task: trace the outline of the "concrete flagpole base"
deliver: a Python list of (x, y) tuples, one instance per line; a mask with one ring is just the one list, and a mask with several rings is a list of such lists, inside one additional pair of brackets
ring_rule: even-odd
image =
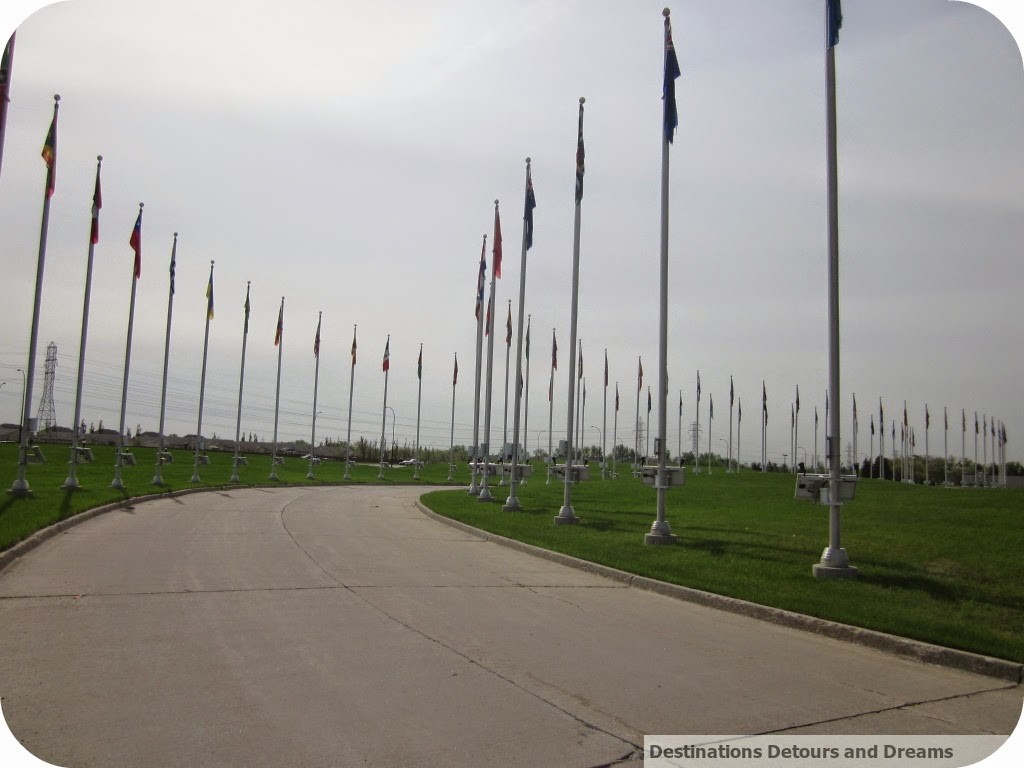
[(503, 511), (513, 512), (522, 511), (523, 507), (516, 496), (513, 487), (513, 491), (508, 498), (506, 502), (502, 507)]
[[(158, 473), (152, 478), (151, 484), (159, 486), (163, 485), (164, 483), (162, 476)], [(70, 486), (65, 482), (65, 488), (73, 487), (78, 488), (77, 481), (74, 486)]]
[(821, 561), (812, 566), (812, 573), (815, 578), (820, 580), (853, 579), (858, 577), (859, 573), (856, 567), (849, 565), (849, 559), (845, 549), (826, 547), (822, 555)]
[(677, 543), (678, 537), (671, 532), (671, 528), (667, 520), (655, 520), (649, 533), (645, 534), (644, 541), (645, 545), (667, 545)]
[(554, 525), (570, 525), (579, 523), (579, 518), (576, 517), (572, 506), (563, 505), (560, 510), (558, 515), (554, 517)]

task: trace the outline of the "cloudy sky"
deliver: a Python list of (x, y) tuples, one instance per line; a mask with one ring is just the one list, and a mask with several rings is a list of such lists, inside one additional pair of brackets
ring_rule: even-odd
[[(493, 230), (493, 200), (500, 199), (506, 261), (497, 292), (492, 445), (502, 442), (506, 307), (518, 310), (524, 159), (531, 156), (537, 205), (526, 279), (526, 312), (532, 315), (529, 446), (546, 445), (551, 334), (558, 334), (554, 438), (566, 427), (577, 109), (585, 95), (586, 181), (582, 211), (579, 316), (587, 389), (586, 440), (597, 444), (602, 415), (604, 351), (621, 392), (618, 440), (631, 445), (639, 359), (656, 396), (663, 3), (616, 0), (447, 0), (377, 3), (339, 1), (77, 0), (51, 5), (18, 0), (0, 11), (3, 32), (18, 29), (0, 187), (0, 255), (4, 271), (0, 336), (0, 422), (17, 422), (30, 332), (44, 173), (40, 152), (56, 93), (60, 94), (57, 188), (51, 203), (33, 410), (39, 406), (46, 344), (60, 350), (54, 395), (58, 424), (72, 422), (95, 157), (103, 154), (103, 203), (93, 279), (83, 409), (85, 422), (118, 425), (132, 267), (129, 237), (141, 200), (146, 206), (125, 426), (157, 429), (172, 233), (179, 232), (166, 432), (195, 432), (209, 267), (217, 262), (203, 433), (234, 437), (246, 282), (253, 283), (241, 429), (269, 440), (272, 431), (277, 350), (272, 343), (281, 296), (286, 297), (280, 439), (310, 437), (317, 313), (323, 311), (317, 435), (345, 438), (353, 325), (359, 324), (352, 439), (381, 437), (384, 340), (392, 336), (388, 398), (399, 443), (415, 438), (418, 347), (424, 347), (422, 444), (448, 447), (453, 354), (460, 357), (454, 439), (470, 443), (475, 345), (474, 294), (482, 235)], [(943, 0), (846, 0), (837, 58), (842, 339), (842, 444), (849, 441), (851, 393), (858, 397), (862, 456), (882, 397), (888, 434), (906, 399), (922, 452), (925, 404), (932, 411), (931, 452), (942, 451), (942, 407), (950, 408), (950, 452), (960, 455), (959, 412), (995, 415), (1007, 424), (1010, 458), (1021, 458), (1024, 418), (1020, 404), (1024, 218), (1024, 69), (1016, 40), (998, 18), (972, 4)], [(812, 452), (814, 406), (823, 418), (827, 373), (823, 0), (691, 0), (670, 5), (682, 75), (676, 86), (680, 117), (670, 168), (669, 445), (675, 453), (680, 391), (685, 431), (694, 418), (696, 377), (701, 374), (701, 447), (707, 449), (708, 396), (716, 401), (711, 448), (725, 453), (730, 374), (744, 406), (742, 460), (758, 458), (761, 380), (769, 393), (769, 452), (776, 461), (789, 449), (790, 405), (801, 387), (800, 445)]]

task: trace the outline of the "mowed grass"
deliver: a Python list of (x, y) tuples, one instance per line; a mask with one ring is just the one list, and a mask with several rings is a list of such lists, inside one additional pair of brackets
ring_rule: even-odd
[[(226, 487), (232, 474), (233, 453), (209, 452), (210, 464), (199, 468), (201, 482), (191, 483), (194, 453), (187, 451), (171, 451), (175, 462), (163, 465), (161, 472), (165, 484), (154, 486), (156, 449), (133, 448), (136, 466), (122, 466), (123, 491), (109, 487), (114, 475), (114, 447), (93, 446), (94, 462), (78, 464), (77, 474), (81, 487), (70, 492), (62, 488), (68, 474), (69, 445), (42, 445), (47, 463), (27, 465), (27, 478), (31, 492), (26, 497), (8, 493), (17, 475), (18, 445), (0, 443), (0, 550), (6, 549), (39, 529), (88, 509), (133, 497), (199, 487)], [(308, 480), (309, 461), (296, 457), (285, 458), (285, 464), (277, 468), (278, 482), (270, 481), (270, 456), (250, 455), (246, 466), (239, 466), (239, 486), (300, 484), (305, 485), (334, 484), (343, 482), (344, 463), (325, 459), (314, 468), (315, 480)], [(357, 464), (352, 469), (350, 482), (371, 484), (412, 483), (428, 485), (447, 483), (448, 465), (427, 465), (420, 470), (420, 481), (413, 480), (413, 467), (397, 466), (385, 469), (385, 481), (378, 480), (379, 465)], [(463, 464), (456, 467), (454, 482), (469, 486), (469, 468)]]
[(492, 488), (494, 502), (481, 502), (464, 491), (429, 491), (423, 502), (436, 512), (498, 534), (644, 576), (806, 614), (1024, 663), (1024, 582), (1021, 557), (1024, 546), (1024, 489), (969, 489), (914, 486), (878, 480), (861, 480), (855, 500), (843, 506), (842, 543), (861, 575), (856, 581), (817, 581), (810, 572), (828, 541), (828, 507), (794, 499), (795, 476), (749, 472), (692, 475), (688, 467), (685, 486), (667, 491), (667, 519), (679, 540), (672, 546), (647, 546), (642, 542), (656, 516), (656, 491), (630, 476), (628, 467), (621, 467), (620, 478), (602, 481), (593, 466), (591, 480), (572, 487), (572, 506), (581, 523), (572, 527), (552, 524), (563, 502), (564, 485), (555, 480), (547, 486), (541, 466), (519, 491), (523, 512), (502, 511), (508, 488)]

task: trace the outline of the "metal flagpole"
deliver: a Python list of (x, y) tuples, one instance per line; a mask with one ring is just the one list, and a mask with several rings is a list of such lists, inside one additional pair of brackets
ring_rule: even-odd
[[(839, 266), (838, 219), (838, 177), (835, 76), (835, 49), (842, 20), (839, 0), (826, 0), (826, 126), (828, 225), (827, 236), (829, 256), (828, 270), (829, 278), (828, 300), (829, 312), (829, 390), (832, 402), (840, 403)], [(823, 551), (820, 562), (813, 565), (812, 572), (816, 578), (851, 578), (857, 575), (857, 569), (850, 566), (847, 552), (841, 545), (840, 409), (838, 405), (830, 411), (831, 420), (826, 427), (826, 452), (830, 467), (829, 492), (829, 544)]]
[(929, 485), (929, 469), (928, 465), (929, 459), (929, 439), (930, 417), (927, 403), (925, 407), (926, 417), (925, 444), (925, 449), (924, 484)]
[(421, 342), (417, 366), (418, 386), (417, 409), (416, 438), (415, 449), (414, 470), (413, 479), (420, 479), (419, 471), (420, 461), (420, 426), (421, 406), (422, 384), (422, 356), (423, 346)]
[(488, 338), (486, 370), (487, 376), (485, 391), (483, 449), (482, 477), (477, 501), (492, 501), (488, 477), (490, 462), (490, 429), (492, 405), (493, 351), (496, 279), (500, 268), (501, 246), (500, 232), (499, 201), (495, 199), (495, 233), (492, 245), (492, 271), (486, 323), (486, 334)]
[(480, 459), (479, 421), (480, 409), (482, 362), (482, 347), (484, 320), (484, 293), (486, 285), (486, 234), (484, 234), (479, 265), (475, 314), (477, 321), (475, 369), (474, 385), (473, 426), (473, 444), (470, 459), (471, 484), (467, 492), (471, 495), (476, 495), (480, 492), (477, 481)]
[(987, 465), (988, 461), (987, 444), (987, 434), (988, 430), (987, 421), (987, 415), (983, 413), (981, 438), (982, 436), (982, 454), (983, 456), (981, 468), (981, 485), (983, 486), (987, 485)]
[(634, 459), (633, 463), (634, 469), (638, 470), (640, 465), (640, 430), (639, 411), (640, 393), (642, 390), (642, 360), (639, 363), (638, 383), (636, 399), (636, 413), (634, 425), (635, 427), (634, 431), (635, 435), (634, 442)]
[(762, 404), (761, 459), (761, 469), (762, 473), (766, 473), (766, 427), (768, 419), (766, 390), (766, 386), (763, 379), (762, 388), (763, 393)]
[(874, 471), (873, 467), (874, 461), (874, 444), (875, 428), (873, 414), (870, 417), (869, 460), (869, 471), (868, 478), (872, 479), (874, 475)]
[[(523, 425), (521, 433), (523, 437), (523, 446), (527, 457), (529, 457), (529, 450), (528, 446), (529, 434), (528, 425), (529, 403), (530, 368), (530, 339), (531, 315), (527, 315), (527, 326), (525, 338), (525, 349), (524, 353), (526, 362), (525, 383), (522, 394), (523, 400), (523, 406), (522, 413)], [(514, 429), (514, 440), (516, 444), (514, 451), (514, 467), (512, 477), (513, 483), (526, 484), (527, 477), (519, 478), (517, 465), (519, 460), (518, 455), (519, 438), (520, 432)]]
[(735, 456), (735, 460), (736, 464), (735, 471), (739, 473), (740, 465), (740, 453), (741, 431), (742, 415), (741, 398), (737, 398), (737, 430), (736, 434), (737, 440), (737, 448)]
[(795, 410), (793, 424), (792, 449), (791, 454), (794, 460), (793, 463), (793, 471), (796, 472), (796, 466), (797, 464), (796, 457), (798, 442), (798, 430), (800, 406), (799, 391), (799, 387), (797, 384), (796, 387)]
[(683, 466), (682, 457), (683, 454), (682, 449), (682, 412), (683, 408), (682, 397), (682, 390), (679, 390), (679, 397), (678, 420), (678, 444), (677, 448), (678, 458), (680, 466)]
[(384, 387), (382, 415), (381, 451), (379, 472), (378, 479), (383, 480), (384, 477), (386, 440), (385, 436), (387, 405), (387, 395), (390, 360), (390, 353), (389, 349), (390, 335), (388, 334), (382, 365), (382, 369), (385, 375), (384, 380)]
[(695, 420), (696, 423), (694, 443), (696, 447), (694, 458), (694, 473), (700, 473), (699, 452), (700, 413), (701, 388), (700, 373), (698, 369), (697, 374), (696, 409), (695, 410), (696, 415)]
[(949, 486), (950, 484), (948, 473), (949, 456), (948, 449), (948, 410), (947, 406), (944, 406), (944, 446), (943, 459), (944, 477), (943, 486)]
[(974, 413), (975, 428), (974, 447), (974, 464), (975, 468), (973, 485), (978, 487), (978, 423), (977, 410)]
[(858, 454), (858, 434), (859, 430), (855, 392), (852, 397), (852, 424), (853, 438), (852, 442), (853, 446), (853, 466), (854, 474), (859, 477), (860, 473)]
[(607, 405), (608, 383), (608, 371), (607, 348), (605, 348), (604, 389), (603, 387), (603, 412), (601, 436), (601, 476), (602, 480), (607, 479), (606, 463), (607, 465), (606, 439)]
[[(501, 454), (502, 452), (501, 463), (505, 464), (506, 449), (508, 445), (508, 415), (509, 393), (510, 353), (511, 349), (512, 333), (511, 298), (508, 301), (508, 310), (506, 330), (506, 355), (504, 397), (503, 434)], [(505, 476), (503, 473), (499, 480), (499, 486), (505, 486)], [(522, 279), (520, 281), (520, 293), (522, 298), (524, 286)], [(517, 339), (517, 349), (521, 349), (521, 347)]]
[(892, 423), (891, 443), (892, 461), (892, 478), (893, 482), (896, 482), (897, 452), (895, 426), (895, 421), (893, 418)]
[(455, 464), (454, 455), (454, 433), (456, 388), (458, 372), (457, 353), (454, 356), (453, 382), (452, 389), (452, 410), (450, 440), (450, 454), (449, 473), (447, 479), (451, 483), (454, 479)]
[(241, 482), (238, 475), (240, 434), (240, 426), (244, 378), (245, 358), (250, 310), (250, 292), (251, 281), (247, 281), (247, 293), (244, 308), (245, 314), (243, 334), (240, 373), (239, 394), (236, 421), (236, 429), (235, 448), (233, 460), (233, 470), (229, 482)]
[(650, 415), (652, 408), (652, 398), (650, 386), (648, 386), (648, 405), (646, 421), (645, 438), (645, 450), (644, 454), (647, 458), (650, 454)]
[(42, 156), (47, 166), (47, 173), (41, 221), (34, 300), (28, 359), (25, 375), (21, 422), (18, 473), (10, 491), (16, 494), (28, 493), (30, 488), (26, 478), (32, 393), (39, 321), (50, 204), (50, 200), (55, 187), (56, 157), (56, 130), (60, 96), (55, 94), (52, 121), (43, 147)]
[(201, 482), (198, 469), (200, 461), (200, 451), (202, 440), (202, 423), (208, 352), (209, 326), (214, 314), (214, 286), (213, 282), (214, 260), (211, 260), (211, 269), (206, 293), (207, 301), (207, 306), (204, 336), (203, 359), (201, 370), (201, 378), (199, 398), (198, 420), (195, 443), (194, 468), (191, 482), (196, 483)]
[(133, 321), (138, 279), (140, 275), (141, 265), (140, 261), (141, 253), (141, 228), (142, 212), (144, 204), (140, 202), (137, 220), (133, 230), (130, 242), (135, 252), (135, 256), (132, 274), (132, 285), (130, 297), (129, 315), (124, 368), (123, 375), (120, 420), (114, 476), (110, 487), (117, 489), (124, 489), (121, 471), (123, 457), (127, 394), (130, 366), (130, 358), (133, 329)]
[(966, 414), (965, 409), (962, 409), (962, 446), (961, 469), (961, 487), (965, 487), (966, 473), (966, 453), (965, 448), (966, 426)]
[(585, 98), (580, 96), (579, 103), (578, 135), (573, 238), (573, 264), (570, 327), (567, 418), (567, 452), (565, 466), (563, 504), (554, 520), (554, 524), (574, 524), (578, 522), (571, 504), (571, 492), (574, 479), (573, 463), (574, 457), (573, 440), (574, 387), (576, 383), (576, 360), (573, 354), (577, 345), (578, 299), (581, 218), (581, 205), (583, 194), (584, 162), (583, 120)]
[(321, 334), (322, 310), (318, 314), (318, 324), (314, 343), (315, 365), (314, 391), (311, 430), (311, 436), (309, 458), (309, 466), (307, 474), (307, 479), (314, 479), (315, 453), (316, 442), (315, 437), (317, 410), (319, 366), (319, 357)]
[(582, 341), (579, 339), (578, 344), (579, 350), (576, 374), (576, 395), (575, 399), (576, 411), (574, 432), (575, 438), (574, 444), (575, 448), (574, 455), (578, 458), (581, 454), (582, 443), (581, 436), (581, 423), (580, 408), (582, 399), (581, 394), (583, 379), (582, 369), (583, 365), (582, 354)]
[(552, 332), (552, 361), (550, 373), (548, 398), (549, 402), (549, 426), (548, 430), (549, 438), (548, 454), (546, 478), (546, 484), (551, 484), (552, 467), (554, 463), (553, 444), (553, 410), (554, 372), (557, 367), (557, 346), (555, 334), (555, 330), (553, 327)]
[(277, 464), (277, 448), (279, 413), (281, 368), (283, 344), (283, 312), (285, 297), (282, 295), (277, 327), (275, 333), (275, 344), (278, 348), (277, 373), (276, 377), (274, 426), (272, 448), (270, 480), (277, 480), (276, 468)]
[(878, 424), (879, 440), (879, 479), (884, 479), (884, 461), (885, 457), (884, 446), (884, 412), (881, 397), (879, 397), (879, 420)]
[(669, 146), (678, 122), (675, 97), (675, 81), (680, 72), (671, 34), (670, 10), (666, 7), (663, 11), (665, 34), (665, 63), (663, 83), (663, 112), (662, 141), (660, 255), (658, 401), (659, 408), (658, 421), (659, 438), (656, 489), (656, 519), (644, 539), (645, 544), (671, 544), (676, 540), (665, 514), (666, 500), (665, 496), (669, 483), (666, 443), (667, 429), (668, 347), (668, 274), (669, 196)]
[(613, 424), (613, 438), (612, 461), (612, 479), (616, 478), (616, 458), (617, 436), (617, 422), (619, 407), (619, 401), (618, 384), (616, 381), (615, 406)]
[(713, 394), (709, 394), (709, 407), (708, 430), (708, 474), (711, 475), (712, 434), (713, 410)]
[(733, 423), (733, 415), (734, 395), (733, 378), (730, 374), (730, 401), (729, 424), (728, 454), (726, 471), (730, 473), (732, 472), (732, 445)]
[(161, 474), (165, 444), (164, 437), (165, 413), (171, 327), (173, 300), (175, 287), (176, 253), (177, 231), (173, 236), (172, 250), (169, 271), (169, 289), (162, 382), (159, 427), (159, 438), (154, 477), (152, 481), (153, 485), (163, 485), (163, 480)]
[(817, 473), (818, 461), (818, 434), (819, 422), (817, 408), (815, 404), (814, 409), (814, 472)]
[(350, 480), (350, 470), (352, 462), (351, 430), (354, 387), (354, 371), (357, 355), (357, 342), (356, 338), (357, 324), (354, 324), (353, 331), (353, 340), (351, 349), (350, 384), (346, 444), (345, 472), (342, 480)]
[[(94, 252), (94, 247), (98, 240), (98, 217), (101, 204), (100, 169), (103, 156), (97, 156), (97, 168), (90, 229), (90, 239), (88, 248), (86, 276), (77, 378), (76, 396), (69, 467), (69, 473), (63, 487), (68, 490), (80, 487), (76, 474), (78, 459), (79, 420), (81, 416), (81, 407), (85, 357)], [(5, 94), (0, 93), (0, 98), (5, 98)], [(0, 108), (5, 109), (7, 105), (3, 104)]]

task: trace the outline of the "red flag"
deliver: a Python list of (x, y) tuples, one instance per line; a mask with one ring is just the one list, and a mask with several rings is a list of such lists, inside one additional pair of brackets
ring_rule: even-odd
[(384, 353), (383, 361), (382, 366), (382, 370), (385, 372), (389, 371), (390, 361), (389, 363), (390, 357), (389, 349), (390, 337), (388, 336)]
[(506, 332), (506, 344), (509, 348), (511, 346), (512, 336), (512, 325), (511, 306), (511, 302), (509, 302)]
[(352, 365), (354, 366), (356, 364), (357, 354), (357, 350), (356, 329), (354, 328), (352, 345), (351, 348)]
[(493, 240), (493, 269), (495, 278), (502, 278), (501, 268), (502, 256), (502, 242), (499, 211), (496, 203), (495, 208), (494, 239)]
[(51, 197), (55, 189), (55, 181), (57, 154), (57, 104), (55, 104), (54, 114), (42, 149), (41, 155), (47, 167), (46, 185), (45, 194), (47, 198)]
[(274, 341), (274, 345), (278, 346), (281, 342), (283, 334), (283, 300), (279, 312), (279, 316), (276, 328)]
[(141, 275), (141, 236), (142, 210), (140, 205), (140, 210), (129, 241), (135, 255), (134, 260), (134, 275), (137, 280)]

